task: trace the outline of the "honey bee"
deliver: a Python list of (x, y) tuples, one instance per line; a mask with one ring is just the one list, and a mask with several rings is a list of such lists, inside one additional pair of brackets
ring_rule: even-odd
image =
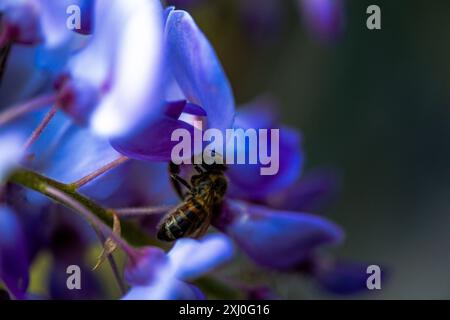
[[(224, 174), (226, 169), (225, 165), (220, 164), (204, 165), (194, 165), (197, 174), (193, 175), (189, 183), (179, 176), (180, 167), (170, 162), (169, 168), (173, 185), (177, 193), (183, 201), (180, 205), (166, 215), (159, 224), (157, 236), (159, 240), (168, 241), (174, 241), (179, 238), (186, 237), (198, 238), (204, 235), (210, 225), (212, 217), (222, 202), (227, 189), (227, 181)], [(184, 195), (181, 190), (181, 185), (187, 188), (188, 192)]]

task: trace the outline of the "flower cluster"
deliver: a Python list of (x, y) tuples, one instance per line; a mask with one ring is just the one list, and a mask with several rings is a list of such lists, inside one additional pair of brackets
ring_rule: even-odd
[[(0, 75), (4, 84), (0, 90), (0, 279), (12, 297), (22, 299), (35, 297), (27, 291), (32, 263), (43, 251), (50, 252), (52, 263), (47, 298), (100, 298), (106, 296), (84, 257), (97, 236), (104, 245), (105, 254), (123, 291), (123, 299), (200, 299), (206, 297), (193, 282), (221, 265), (231, 262), (235, 251), (242, 252), (261, 269), (293, 274), (302, 273), (309, 275), (322, 287), (336, 293), (351, 293), (365, 287), (365, 271), (360, 264), (339, 262), (324, 255), (320, 248), (341, 244), (344, 237), (342, 229), (327, 218), (306, 212), (326, 200), (335, 190), (336, 179), (325, 171), (312, 172), (307, 178), (300, 178), (305, 158), (302, 148), (302, 137), (298, 131), (280, 124), (274, 104), (261, 99), (237, 109), (231, 86), (214, 49), (188, 12), (171, 7), (163, 8), (158, 0), (95, 0), (59, 1), (9, 0), (1, 4), (1, 58), (8, 67)], [(224, 131), (230, 128), (280, 128), (280, 162), (278, 174), (271, 176), (260, 176), (260, 165), (248, 164), (229, 165), (225, 174), (230, 184), (222, 205), (215, 211), (211, 224), (218, 230), (200, 239), (179, 239), (168, 252), (166, 246), (156, 241), (156, 224), (167, 205), (177, 204), (167, 167), (174, 144), (170, 134), (177, 129), (196, 130), (193, 119), (200, 119), (207, 127)], [(74, 263), (83, 269), (83, 297), (65, 289), (65, 268)], [(66, 28), (66, 6), (74, 3), (82, 9), (81, 28), (72, 32)], [(118, 247), (125, 252), (128, 261), (122, 276), (111, 253)], [(250, 297), (258, 297), (261, 290), (221, 279), (229, 286), (245, 292)], [(74, 210), (91, 223), (95, 233), (78, 217), (72, 216)], [(186, 165), (181, 172), (188, 178), (193, 168)]]

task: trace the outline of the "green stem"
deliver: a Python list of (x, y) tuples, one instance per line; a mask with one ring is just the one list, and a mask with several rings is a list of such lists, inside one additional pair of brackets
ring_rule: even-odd
[[(65, 184), (49, 178), (30, 170), (24, 168), (20, 168), (13, 172), (9, 179), (9, 181), (18, 185), (34, 190), (69, 208), (74, 209), (65, 201), (48, 192), (48, 186), (55, 188), (62, 192), (74, 201), (78, 202), (109, 226), (113, 226), (113, 211), (104, 208), (88, 198), (77, 192), (76, 186), (69, 184)], [(154, 244), (151, 238), (135, 224), (129, 221), (123, 221), (121, 222), (123, 234), (122, 235), (131, 245), (141, 246)]]

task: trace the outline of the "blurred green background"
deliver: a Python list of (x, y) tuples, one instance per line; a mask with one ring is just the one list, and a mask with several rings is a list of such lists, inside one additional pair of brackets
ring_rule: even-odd
[[(246, 0), (209, 0), (188, 8), (215, 47), (233, 86), (237, 102), (243, 104), (262, 94), (269, 94), (279, 101), (283, 122), (302, 130), (307, 158), (307, 169), (324, 164), (338, 168), (343, 175), (343, 189), (340, 199), (324, 213), (343, 226), (347, 234), (345, 245), (337, 250), (337, 255), (385, 266), (390, 274), (380, 293), (357, 296), (361, 298), (450, 298), (450, 38), (450, 0), (423, 1), (375, 1), (349, 0), (344, 2), (345, 28), (341, 36), (330, 42), (321, 41), (307, 30), (295, 0), (254, 0), (250, 12), (268, 18), (262, 20), (263, 26), (247, 30), (243, 12)], [(278, 281), (286, 298), (323, 297), (319, 292), (310, 293), (301, 279), (294, 280), (280, 277)], [(366, 8), (372, 4), (380, 5), (382, 12), (382, 29), (373, 31), (366, 29)], [(277, 10), (263, 10), (265, 2), (277, 3)]]

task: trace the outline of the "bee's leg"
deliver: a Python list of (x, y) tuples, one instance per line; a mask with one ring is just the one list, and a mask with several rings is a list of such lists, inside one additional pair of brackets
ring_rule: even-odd
[(189, 191), (190, 192), (192, 192), (192, 188), (189, 183), (178, 175), (180, 171), (179, 166), (178, 166), (172, 162), (170, 162), (169, 166), (169, 170), (171, 181), (175, 191), (180, 198), (183, 199), (185, 198), (185, 194), (183, 194), (181, 187), (181, 185), (185, 186)]

